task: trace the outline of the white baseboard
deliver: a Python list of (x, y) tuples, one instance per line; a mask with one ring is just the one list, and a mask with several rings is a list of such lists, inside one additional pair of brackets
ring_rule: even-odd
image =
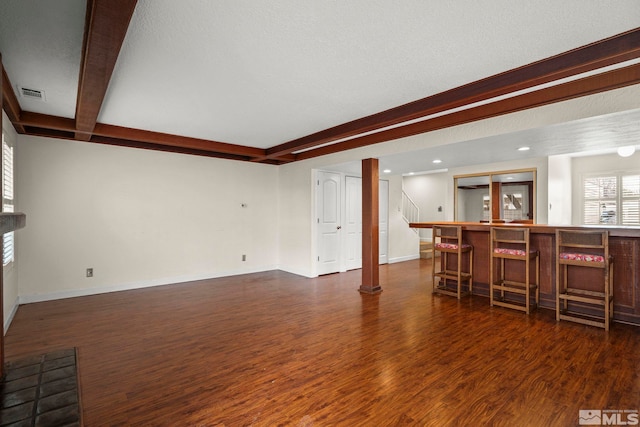
[[(307, 278), (313, 278), (318, 276), (310, 275), (308, 271), (304, 271), (297, 269), (288, 268), (283, 266), (266, 266), (266, 267), (212, 274), (194, 275), (155, 279), (144, 281), (108, 286), (68, 290), (58, 291), (49, 293), (25, 295), (21, 295), (17, 298), (5, 328), (5, 334), (20, 304), (25, 304), (55, 300), (123, 291), (159, 286), (225, 277), (269, 271), (275, 270), (279, 270)], [(388, 264), (420, 259), (419, 254), (389, 259)]]
[(15, 301), (14, 302), (10, 313), (4, 325), (4, 334), (6, 335), (7, 332), (15, 315), (16, 314), (19, 307), (19, 297), (16, 297)]
[(231, 271), (212, 274), (193, 275), (154, 279), (117, 285), (90, 288), (67, 290), (54, 292), (43, 294), (19, 295), (19, 304), (25, 304), (77, 297), (145, 288), (159, 286), (225, 277), (269, 271), (277, 269), (277, 266), (266, 266), (266, 267), (250, 269), (239, 271)]
[(413, 260), (420, 259), (420, 255), (418, 254), (414, 254), (416, 255), (412, 255), (401, 257), (393, 258), (389, 259), (389, 264), (407, 261)]

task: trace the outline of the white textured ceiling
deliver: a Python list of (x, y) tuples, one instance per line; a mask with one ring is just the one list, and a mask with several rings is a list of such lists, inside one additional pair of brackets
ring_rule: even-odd
[(484, 2), (420, 0), (390, 1), (352, 0), (348, 1), (280, 0), (261, 2), (249, 0), (197, 1), (139, 0), (99, 118), (101, 122), (265, 148), (418, 99), (632, 29), (640, 25), (640, 6), (637, 0), (619, 0), (613, 8), (610, 3), (578, 0), (520, 2), (497, 0)]
[(84, 29), (86, 0), (58, 0), (54, 1), (30, 0), (0, 0), (0, 51), (3, 63), (17, 96), (19, 86), (45, 91), (46, 102), (18, 97), (22, 110), (70, 118), (74, 118), (75, 114)]
[[(572, 156), (614, 153), (619, 146), (634, 146), (640, 153), (640, 108), (616, 113), (612, 113), (590, 118), (561, 123), (554, 125), (459, 142), (454, 144), (440, 145), (424, 149), (381, 156), (379, 160), (380, 171), (389, 170), (394, 174), (424, 173), (480, 164), (489, 164), (498, 162), (515, 161), (532, 157), (540, 158), (555, 155), (567, 155)], [(349, 162), (336, 165), (329, 165), (329, 169), (349, 174), (360, 175), (362, 162)], [(519, 151), (519, 147), (530, 147), (529, 151)], [(439, 159), (442, 163), (432, 163)]]
[[(266, 1), (244, 0), (139, 0), (97, 121), (108, 124), (265, 148), (461, 85), (636, 28), (640, 26), (640, 4), (639, 0), (593, 1), (578, 0), (518, 2), (511, 0), (470, 1), (402, 0), (276, 0)], [(45, 90), (47, 103), (20, 101), (23, 110), (65, 117), (74, 117), (85, 10), (84, 0), (0, 0), (0, 51), (11, 82)]]

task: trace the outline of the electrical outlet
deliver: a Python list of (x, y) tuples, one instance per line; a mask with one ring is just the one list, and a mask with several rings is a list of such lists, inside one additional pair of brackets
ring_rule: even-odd
[(93, 268), (87, 268), (86, 271), (86, 277), (91, 278), (89, 277), (93, 277)]
[(246, 256), (244, 253), (242, 256), (242, 261), (246, 261)]

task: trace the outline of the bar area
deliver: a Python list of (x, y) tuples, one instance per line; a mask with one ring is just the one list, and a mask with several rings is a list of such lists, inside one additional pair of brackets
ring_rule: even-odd
[[(622, 322), (640, 326), (640, 227), (623, 227), (557, 226), (537, 224), (444, 221), (446, 222), (428, 222), (410, 223), (409, 226), (416, 229), (429, 228), (438, 225), (454, 225), (462, 227), (462, 242), (473, 247), (473, 295), (490, 297), (490, 268), (492, 263), (490, 237), (492, 227), (511, 227), (515, 229), (528, 228), (530, 237), (530, 245), (539, 252), (539, 308), (557, 310), (556, 282), (557, 272), (556, 230), (591, 231), (599, 231), (604, 230), (608, 232), (608, 250), (611, 257), (613, 309), (613, 321)], [(597, 274), (577, 268), (568, 273), (571, 282), (580, 284), (585, 290), (594, 292), (602, 287)], [(588, 315), (594, 315), (594, 309), (578, 302), (570, 303), (571, 310)], [(524, 266), (517, 263), (507, 265), (507, 275), (524, 277)]]

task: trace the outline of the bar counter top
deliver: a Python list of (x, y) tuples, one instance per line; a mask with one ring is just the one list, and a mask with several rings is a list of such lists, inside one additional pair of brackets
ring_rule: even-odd
[(409, 223), (409, 228), (432, 228), (433, 225), (458, 225), (462, 226), (463, 230), (473, 230), (477, 231), (488, 230), (492, 227), (525, 227), (530, 228), (531, 233), (554, 233), (557, 229), (580, 230), (608, 230), (611, 237), (635, 237), (640, 238), (640, 226), (602, 226), (604, 225), (593, 226), (581, 225), (583, 226), (567, 225), (531, 224), (503, 222), (470, 222), (448, 221), (443, 221), (439, 222), (423, 222)]
[[(430, 228), (434, 225), (460, 225), (463, 230), (463, 242), (473, 245), (474, 278), (473, 283), (474, 294), (489, 296), (489, 267), (491, 262), (489, 232), (492, 227), (526, 227), (530, 229), (531, 247), (540, 251), (540, 308), (555, 309), (556, 246), (555, 239), (557, 229), (588, 230), (609, 230), (609, 250), (613, 257), (614, 283), (614, 320), (640, 326), (640, 226), (570, 226), (492, 222), (487, 223), (473, 222), (450, 222), (432, 222), (410, 223), (409, 228)], [(598, 280), (591, 272), (578, 276), (588, 288), (596, 289)], [(513, 274), (517, 274), (521, 266), (514, 264), (510, 269)]]

